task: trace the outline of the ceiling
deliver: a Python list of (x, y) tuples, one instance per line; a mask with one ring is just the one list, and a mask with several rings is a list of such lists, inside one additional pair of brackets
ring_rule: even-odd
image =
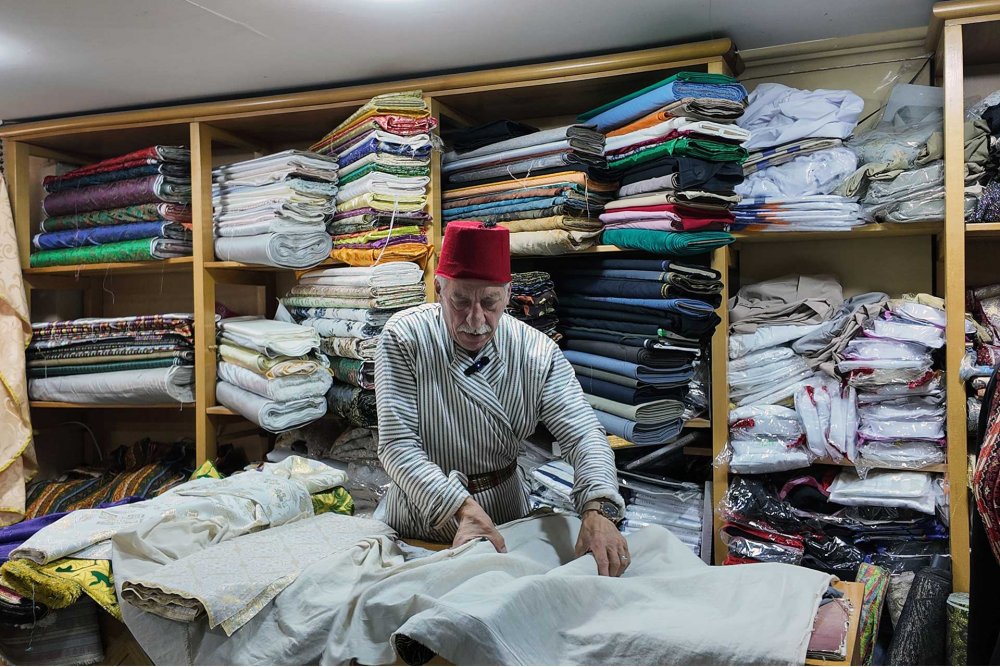
[(194, 100), (226, 98), (363, 81), (394, 79), (410, 75), (534, 61), (729, 36), (743, 49), (927, 25), (934, 0), (475, 0), (0, 0), (0, 119), (11, 121)]

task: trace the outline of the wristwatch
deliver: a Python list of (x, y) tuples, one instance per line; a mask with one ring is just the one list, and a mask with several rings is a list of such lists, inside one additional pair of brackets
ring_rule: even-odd
[(617, 526), (620, 524), (624, 517), (621, 510), (617, 504), (606, 498), (600, 498), (588, 502), (584, 504), (582, 514), (588, 511), (593, 510), (598, 512)]

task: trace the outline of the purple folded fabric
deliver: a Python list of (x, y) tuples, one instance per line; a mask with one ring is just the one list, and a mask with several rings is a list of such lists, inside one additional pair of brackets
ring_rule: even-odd
[[(72, 512), (58, 512), (55, 513), (20, 522), (0, 529), (0, 562), (8, 561), (10, 553), (39, 531)], [(143, 501), (143, 496), (130, 496), (118, 501), (99, 505), (96, 508), (108, 508)]]
[(149, 176), (51, 193), (44, 199), (43, 208), (47, 216), (58, 216), (158, 202), (186, 203), (190, 202), (190, 184), (177, 185), (167, 182), (163, 176)]

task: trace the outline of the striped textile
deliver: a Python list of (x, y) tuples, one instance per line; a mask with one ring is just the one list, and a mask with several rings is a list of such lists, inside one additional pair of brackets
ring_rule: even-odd
[[(482, 352), (492, 360), (480, 371), (468, 377), (464, 372), (475, 359), (451, 341), (438, 304), (425, 304), (392, 316), (384, 329), (375, 367), (379, 434), (379, 457), (393, 482), (377, 514), (403, 536), (437, 542), (451, 542), (458, 525), (453, 515), (468, 496), (465, 475), (491, 473), (507, 467), (517, 456), (522, 444), (541, 421), (554, 434), (567, 461), (577, 470), (572, 494), (577, 509), (594, 498), (610, 498), (625, 509), (618, 488), (613, 452), (569, 365), (556, 345), (543, 334), (505, 314), (501, 318), (494, 337)], [(518, 475), (513, 475), (500, 485), (472, 496), (498, 524), (523, 517), (529, 509), (526, 491)]]

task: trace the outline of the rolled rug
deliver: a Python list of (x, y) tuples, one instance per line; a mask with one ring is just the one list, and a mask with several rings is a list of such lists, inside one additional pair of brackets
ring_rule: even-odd
[(321, 418), (326, 412), (327, 406), (325, 397), (321, 396), (308, 397), (295, 400), (281, 402), (270, 400), (224, 381), (219, 381), (216, 387), (217, 400), (221, 404), (233, 410), (260, 427), (271, 432), (278, 432), (301, 426)]
[(250, 264), (259, 264), (284, 268), (310, 268), (323, 262), (329, 255), (332, 248), (332, 241), (329, 234), (316, 232), (305, 234), (266, 234), (254, 236), (221, 238), (215, 239), (215, 253), (222, 261), (237, 261)]

